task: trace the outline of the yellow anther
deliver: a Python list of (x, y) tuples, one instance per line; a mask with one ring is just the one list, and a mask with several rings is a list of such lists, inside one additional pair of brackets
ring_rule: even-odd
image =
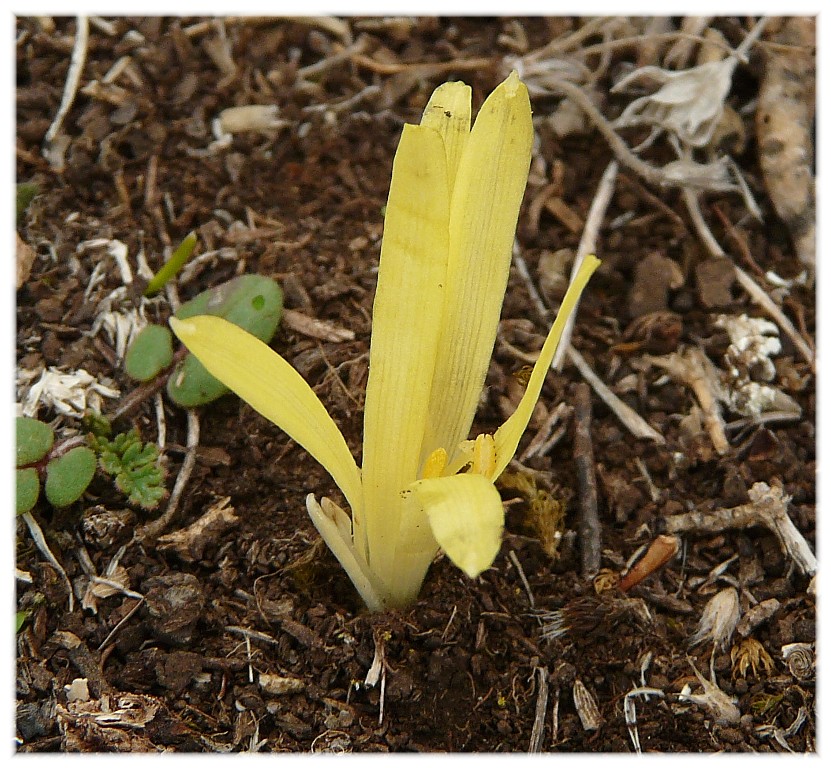
[(426, 459), (422, 473), (422, 479), (428, 479), (440, 477), (444, 474), (448, 459), (448, 455), (445, 449), (440, 447), (434, 450)]
[(473, 457), (470, 472), (476, 474), (491, 478), (496, 468), (496, 451), (494, 439), (491, 434), (481, 434), (476, 437), (473, 449)]

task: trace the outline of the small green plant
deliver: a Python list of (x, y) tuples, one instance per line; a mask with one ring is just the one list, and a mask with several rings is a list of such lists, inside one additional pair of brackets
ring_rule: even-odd
[(67, 440), (56, 446), (52, 429), (47, 424), (28, 417), (18, 417), (16, 421), (16, 514), (28, 512), (34, 507), (40, 495), (41, 481), (45, 479), (44, 492), (47, 499), (53, 506), (62, 507), (73, 503), (79, 499), (91, 482), (96, 468), (96, 456), (90, 448)]
[(167, 493), (164, 486), (165, 473), (159, 462), (158, 448), (152, 443), (143, 444), (136, 430), (116, 435), (111, 441), (108, 436), (109, 424), (100, 418), (89, 427), (92, 431), (85, 437), (73, 437), (56, 444), (52, 428), (36, 419), (18, 416), (16, 426), (16, 510), (19, 515), (31, 511), (40, 497), (41, 487), (48, 502), (56, 507), (65, 507), (79, 500), (90, 484), (99, 465), (103, 472), (115, 478), (116, 487), (129, 497), (130, 501), (148, 510), (154, 509)]
[(118, 434), (111, 440), (102, 436), (91, 435), (89, 440), (99, 455), (101, 469), (107, 474), (114, 478), (116, 487), (128, 497), (129, 501), (149, 510), (155, 509), (167, 493), (164, 485), (165, 471), (158, 461), (159, 455), (157, 446), (152, 443), (142, 443), (138, 431), (134, 428), (128, 432)]
[[(181, 306), (174, 316), (182, 320), (198, 315), (209, 315), (224, 318), (266, 343), (270, 342), (281, 319), (283, 299), (280, 287), (274, 280), (258, 275), (242, 275), (201, 293)], [(165, 327), (151, 324), (142, 329), (129, 348), (125, 360), (126, 373), (133, 379), (144, 382), (156, 377), (172, 364), (174, 357), (171, 332)], [(188, 354), (174, 369), (168, 378), (167, 393), (173, 401), (182, 407), (193, 407), (209, 403), (230, 391), (209, 373), (192, 354)]]
[(148, 283), (143, 293), (144, 296), (151, 296), (160, 290), (164, 285), (175, 277), (190, 257), (193, 252), (197, 242), (196, 234), (192, 231), (183, 240), (170, 257), (154, 276)]

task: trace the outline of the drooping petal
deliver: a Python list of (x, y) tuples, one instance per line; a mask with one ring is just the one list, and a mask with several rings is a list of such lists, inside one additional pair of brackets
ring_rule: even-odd
[(347, 499), (354, 517), (360, 514), (362, 501), (360, 473), (342, 434), (312, 389), (292, 366), (260, 340), (230, 322), (214, 316), (197, 316), (186, 320), (170, 319), (170, 325), (183, 344), (196, 356), (209, 372), (266, 418), (278, 426), (313, 456), (330, 474)]
[(376, 580), (363, 559), (354, 548), (352, 538), (344, 524), (349, 520), (347, 514), (325, 496), (319, 505), (313, 494), (309, 494), (306, 499), (307, 509), (311, 519), (324, 541), (339, 561), (369, 609), (373, 611), (383, 610), (386, 606), (381, 585)]
[(482, 107), (464, 149), (457, 172), (450, 213), (450, 251), (447, 280), (447, 299), (430, 402), (428, 428), (422, 448), (422, 459), (443, 445), (449, 450), (467, 437), (483, 386), (492, 351), (509, 272), (512, 248), (519, 209), (527, 180), (533, 136), (530, 103), (526, 87), (513, 72), (489, 97)]
[(494, 435), (496, 450), (496, 463), (490, 480), (495, 480), (503, 471), (514, 455), (539, 397), (547, 372), (555, 353), (568, 318), (575, 309), (581, 294), (590, 277), (600, 263), (599, 259), (592, 255), (587, 255), (569, 287), (534, 367), (522, 398), (514, 413), (498, 428)]
[(394, 556), (401, 514), (401, 491), (417, 478), (431, 382), (435, 363), (445, 287), (449, 221), (448, 177), (444, 145), (439, 133), (429, 127), (406, 125), (395, 157), (386, 214), (374, 306), (369, 371), (365, 404), (362, 475), (368, 539), (371, 543), (370, 566), (386, 582), (395, 570)]
[(453, 563), (473, 579), (491, 565), (499, 550), (504, 522), (504, 509), (498, 492), (491, 481), (481, 475), (463, 474), (446, 477), (421, 480), (414, 483), (409, 488), (425, 510), (434, 537)]
[(423, 113), (421, 125), (432, 128), (440, 134), (444, 142), (447, 161), (449, 188), (449, 196), (452, 197), (457, 169), (470, 132), (471, 108), (471, 88), (462, 82), (449, 82), (441, 85), (434, 91)]

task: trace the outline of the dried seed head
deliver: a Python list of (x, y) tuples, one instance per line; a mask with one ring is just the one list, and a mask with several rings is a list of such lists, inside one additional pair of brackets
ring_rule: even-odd
[(716, 594), (705, 607), (697, 629), (694, 635), (690, 638), (689, 645), (693, 647), (707, 640), (711, 640), (718, 647), (724, 648), (728, 645), (741, 616), (741, 611), (738, 593), (735, 588), (729, 587)]
[(759, 667), (768, 675), (774, 671), (774, 662), (764, 647), (755, 638), (745, 638), (731, 649), (731, 661), (733, 665), (733, 676), (745, 678), (748, 670), (752, 670), (754, 676), (758, 677)]

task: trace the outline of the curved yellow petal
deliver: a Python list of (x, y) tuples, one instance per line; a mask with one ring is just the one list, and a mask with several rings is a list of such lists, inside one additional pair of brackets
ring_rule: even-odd
[(183, 321), (172, 317), (169, 322), (175, 334), (208, 371), (266, 418), (275, 424), (310, 453), (330, 474), (345, 496), (352, 510), (353, 518), (360, 514), (362, 501), (360, 473), (342, 434), (312, 389), (292, 366), (260, 340), (232, 323), (214, 316), (197, 316)]
[(422, 448), (422, 459), (441, 446), (450, 450), (467, 437), (478, 403), (491, 357), (508, 276), (518, 214), (527, 180), (533, 136), (530, 104), (527, 89), (513, 72), (488, 98), (481, 109), (465, 146), (457, 171), (450, 213), (450, 246), (447, 281), (447, 299), (430, 402), (428, 428)]
[(322, 498), (320, 505), (312, 493), (306, 497), (307, 510), (313, 523), (323, 539), (338, 560), (369, 609), (373, 611), (383, 610), (387, 606), (383, 589), (356, 550), (347, 529), (348, 517), (345, 512), (327, 498)]
[(471, 88), (462, 82), (449, 82), (436, 87), (423, 113), (421, 125), (434, 129), (441, 135), (444, 143), (448, 169), (449, 195), (452, 195), (458, 165), (470, 132), (471, 110)]
[(586, 255), (578, 272), (569, 286), (560, 308), (533, 369), (521, 401), (514, 412), (497, 430), (494, 435), (496, 450), (496, 462), (491, 479), (495, 480), (503, 471), (514, 455), (539, 397), (547, 373), (555, 353), (568, 318), (575, 310), (581, 294), (591, 276), (601, 261), (592, 255)]
[(473, 579), (492, 564), (500, 548), (504, 521), (504, 509), (498, 492), (491, 481), (481, 475), (463, 474), (446, 477), (421, 480), (412, 484), (409, 488), (420, 503), (429, 521), (433, 536), (452, 562)]
[(449, 204), (446, 155), (442, 138), (434, 129), (421, 126), (405, 125), (395, 159), (385, 219), (373, 316), (368, 379), (365, 404), (362, 472), (370, 566), (387, 582), (396, 571), (394, 557), (401, 515), (401, 491), (418, 477), (431, 381), (434, 370), (444, 297), (448, 243)]

